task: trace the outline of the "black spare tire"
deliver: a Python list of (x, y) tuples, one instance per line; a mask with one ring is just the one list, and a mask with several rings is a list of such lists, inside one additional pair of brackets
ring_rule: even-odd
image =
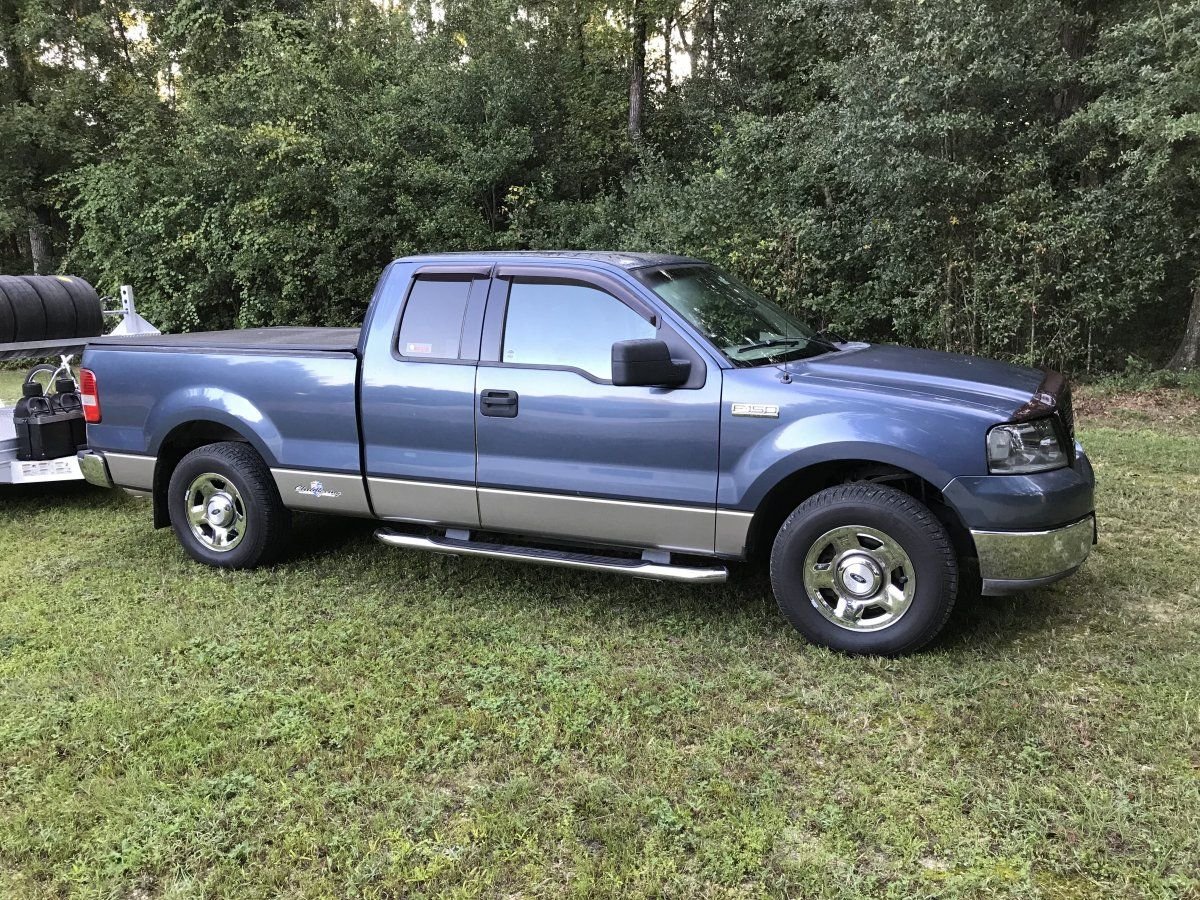
[(15, 320), (11, 305), (8, 300), (6, 295), (0, 286), (0, 344), (12, 342), (15, 340)]
[(75, 304), (65, 285), (56, 278), (44, 276), (21, 276), (21, 280), (30, 286), (38, 296), (41, 302), (46, 321), (45, 340), (77, 337), (77, 317)]
[(75, 305), (76, 323), (76, 337), (92, 337), (101, 335), (104, 331), (104, 321), (101, 301), (95, 289), (85, 280), (76, 276), (56, 276), (57, 280), (65, 286)]
[(20, 277), (12, 276), (0, 276), (0, 286), (7, 298), (14, 317), (13, 341), (20, 343), (42, 341), (46, 340), (47, 321), (42, 301), (36, 291)]

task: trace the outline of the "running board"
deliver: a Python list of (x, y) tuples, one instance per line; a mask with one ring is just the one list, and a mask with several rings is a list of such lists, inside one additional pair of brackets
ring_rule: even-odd
[(389, 546), (458, 555), (497, 558), (515, 561), (619, 574), (654, 580), (694, 583), (726, 582), (729, 573), (725, 566), (688, 566), (634, 559), (626, 559), (573, 552), (487, 543), (446, 537), (416, 535), (379, 528), (375, 533), (376, 539)]

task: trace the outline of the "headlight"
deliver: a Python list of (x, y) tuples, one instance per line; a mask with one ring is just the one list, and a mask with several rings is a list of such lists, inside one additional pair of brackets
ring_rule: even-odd
[(1067, 465), (1067, 458), (1051, 418), (1043, 418), (1027, 422), (998, 425), (989, 430), (987, 437), (987, 451), (989, 471), (995, 474), (1020, 474), (1051, 470)]

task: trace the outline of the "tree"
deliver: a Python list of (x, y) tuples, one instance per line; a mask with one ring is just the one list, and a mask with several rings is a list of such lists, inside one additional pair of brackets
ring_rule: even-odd
[(121, 106), (138, 106), (153, 88), (141, 64), (140, 48), (130, 41), (124, 21), (133, 17), (97, 0), (40, 0), (36, 2), (0, 1), (0, 135), (0, 234), (7, 239), (0, 244), (0, 259), (6, 267), (38, 272), (51, 272), (64, 248), (65, 226), (56, 209), (59, 198), (56, 187), (57, 177), (101, 153), (118, 126)]
[[(351, 323), (360, 316), (379, 265), (401, 252), (487, 247), (614, 247), (681, 251), (712, 258), (818, 323), (859, 335), (1095, 371), (1120, 367), (1130, 355), (1166, 364), (1200, 285), (1198, 149), (1200, 6), (1166, 0), (957, 0), (953, 3), (830, 2), (826, 0), (450, 0), (405, 4), (364, 0), (191, 0), (130, 7), (108, 0), (0, 0), (0, 258), (12, 268), (70, 266), (108, 288), (135, 281), (148, 312), (171, 329), (282, 322)], [(1174, 362), (1194, 359), (1196, 313)]]

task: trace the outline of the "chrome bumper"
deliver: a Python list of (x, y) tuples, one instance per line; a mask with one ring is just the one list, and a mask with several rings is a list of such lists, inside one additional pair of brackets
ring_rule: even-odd
[(84, 450), (77, 453), (79, 466), (85, 480), (89, 483), (101, 487), (112, 488), (116, 486), (110, 476), (107, 464), (102, 454), (89, 450)]
[(1096, 538), (1094, 513), (1062, 528), (1040, 531), (971, 531), (979, 561), (983, 595), (994, 596), (1009, 594), (1046, 585), (1072, 574), (1086, 559)]

